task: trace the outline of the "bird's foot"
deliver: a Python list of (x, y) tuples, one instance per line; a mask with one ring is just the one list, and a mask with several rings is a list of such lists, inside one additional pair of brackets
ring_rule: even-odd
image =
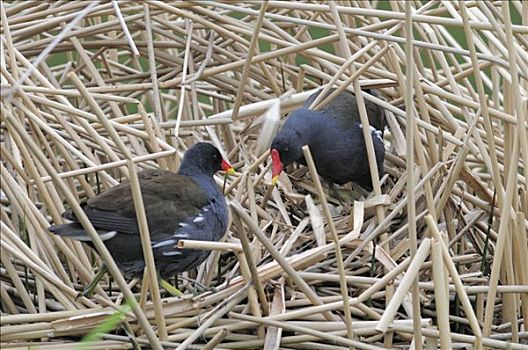
[(176, 297), (180, 297), (184, 295), (179, 289), (174, 286), (164, 279), (160, 278), (159, 282), (160, 286), (166, 290), (169, 294)]
[(79, 299), (80, 297), (91, 298), (98, 284), (104, 275), (108, 270), (105, 264), (102, 264), (99, 270), (92, 281), (89, 284), (84, 287), (82, 292), (81, 292), (76, 296), (75, 300)]
[[(210, 291), (214, 292), (218, 291), (213, 287), (209, 287), (205, 286), (194, 280), (182, 276), (178, 277), (189, 282), (193, 287), (191, 293), (194, 296), (198, 295), (204, 292)], [(173, 296), (180, 297), (185, 294), (176, 287), (166, 280), (162, 278), (159, 278), (159, 282), (160, 286), (166, 290), (170, 294)]]
[(217, 292), (218, 290), (214, 287), (207, 287), (197, 282), (196, 282), (193, 289), (193, 296), (195, 296), (201, 294), (205, 292)]
[(362, 194), (354, 189), (338, 188), (332, 185), (329, 192), (330, 196), (332, 197), (344, 208), (350, 207), (353, 202), (361, 198)]
[(83, 291), (78, 293), (75, 299), (76, 300), (82, 297), (87, 298), (91, 298), (93, 295), (96, 285), (92, 285), (92, 283), (90, 283), (83, 288)]

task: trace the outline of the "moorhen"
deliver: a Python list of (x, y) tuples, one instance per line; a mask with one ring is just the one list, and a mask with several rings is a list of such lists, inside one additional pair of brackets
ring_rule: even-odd
[[(209, 241), (219, 241), (227, 229), (228, 215), (226, 202), (213, 177), (217, 171), (223, 170), (230, 174), (234, 170), (222, 157), (217, 148), (208, 143), (201, 142), (194, 145), (186, 151), (177, 174), (169, 171), (148, 169), (138, 173), (152, 245), (156, 268), (160, 276), (164, 278), (196, 267), (208, 257), (210, 250), (181, 250), (175, 247), (179, 239), (187, 239)], [(81, 204), (82, 208), (95, 228), (119, 267), (127, 277), (141, 277), (145, 265), (130, 183), (127, 181), (96, 196)], [(49, 230), (57, 235), (86, 242), (90, 244), (91, 240), (71, 210), (62, 215), (72, 223), (51, 226)]]
[[(301, 108), (292, 112), (282, 128), (272, 141), (271, 149), (273, 185), (277, 180), (279, 175), (284, 167), (294, 162), (305, 164), (301, 146), (309, 145), (318, 173), (329, 183), (343, 184), (352, 181), (360, 185), (366, 189), (371, 190), (372, 186), (365, 142), (355, 95), (351, 92), (345, 91), (339, 94), (321, 110), (315, 111), (308, 108), (321, 92), (321, 90), (310, 96)], [(385, 122), (383, 109), (370, 101), (364, 100), (371, 129), (379, 176), (383, 175), (383, 162), (385, 153), (382, 132)]]

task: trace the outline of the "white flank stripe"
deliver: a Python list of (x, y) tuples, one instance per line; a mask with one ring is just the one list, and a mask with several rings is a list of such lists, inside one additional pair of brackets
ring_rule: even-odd
[(156, 243), (152, 245), (152, 248), (157, 248), (162, 247), (168, 245), (172, 245), (176, 244), (176, 241), (173, 239), (166, 239), (168, 240), (163, 240)]
[(163, 252), (163, 255), (166, 256), (175, 256), (183, 254), (179, 251), (166, 251), (168, 252)]
[(198, 223), (203, 221), (205, 220), (203, 216), (200, 214), (199, 216), (194, 219), (193, 220), (194, 223)]
[(117, 233), (117, 231), (110, 231), (105, 233), (101, 235), (100, 236), (101, 240), (104, 241), (108, 240), (114, 237)]

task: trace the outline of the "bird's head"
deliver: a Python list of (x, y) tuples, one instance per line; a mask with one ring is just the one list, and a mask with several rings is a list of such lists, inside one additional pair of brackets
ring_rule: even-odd
[(278, 182), (278, 178), (284, 167), (302, 158), (302, 146), (303, 146), (299, 140), (299, 135), (291, 130), (282, 130), (275, 138), (272, 143), (270, 152), (272, 160), (272, 184), (274, 185)]
[(197, 170), (211, 176), (219, 170), (222, 170), (231, 175), (234, 171), (233, 167), (225, 160), (222, 157), (220, 152), (216, 147), (209, 143), (203, 142), (199, 142), (188, 149), (185, 153), (181, 164), (179, 174), (192, 174)]

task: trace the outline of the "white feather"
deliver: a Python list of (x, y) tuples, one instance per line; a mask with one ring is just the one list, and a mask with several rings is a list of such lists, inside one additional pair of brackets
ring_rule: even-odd
[(101, 235), (100, 236), (101, 240), (104, 241), (108, 240), (114, 237), (117, 233), (117, 231), (110, 231), (105, 233)]
[(180, 255), (183, 253), (180, 251), (175, 250), (173, 251), (168, 251), (161, 253), (165, 256), (173, 256)]
[(190, 237), (191, 236), (187, 233), (183, 232), (179, 233), (176, 233), (172, 236), (178, 239), (185, 239)]
[(168, 245), (174, 245), (176, 244), (176, 240), (172, 239), (169, 239), (165, 240), (159, 241), (152, 245), (153, 250), (155, 248), (157, 248), (162, 247)]
[(382, 133), (380, 130), (375, 130), (375, 135), (379, 140), (383, 142)]
[(202, 215), (201, 213), (200, 215), (193, 219), (193, 220), (194, 223), (198, 223), (204, 221), (205, 219)]
[[(372, 133), (374, 133), (375, 136), (378, 140), (383, 141), (382, 135), (382, 131), (377, 129), (374, 127), (370, 125), (369, 126), (369, 127)], [(363, 128), (363, 126), (361, 122), (359, 125), (359, 128)]]
[[(82, 235), (70, 235), (66, 237), (69, 238), (81, 241), (88, 241), (88, 242), (92, 241), (90, 237), (89, 236), (85, 234), (80, 234)], [(102, 241), (105, 241), (110, 239), (114, 237), (117, 233), (117, 231), (109, 231), (99, 235)]]

